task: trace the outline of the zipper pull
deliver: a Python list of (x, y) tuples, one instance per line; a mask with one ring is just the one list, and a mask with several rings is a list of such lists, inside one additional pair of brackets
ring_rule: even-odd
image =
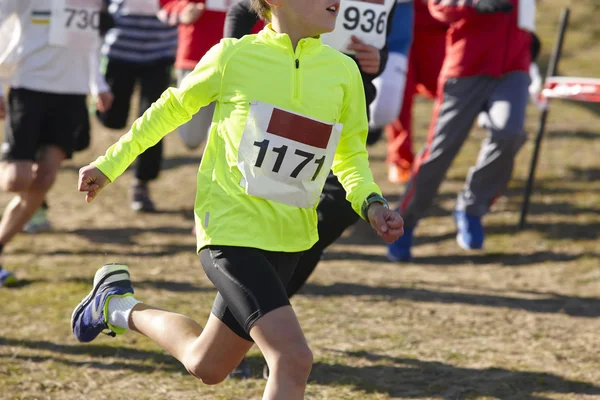
[(296, 59), (295, 62), (296, 69), (300, 68), (299, 67), (299, 59)]

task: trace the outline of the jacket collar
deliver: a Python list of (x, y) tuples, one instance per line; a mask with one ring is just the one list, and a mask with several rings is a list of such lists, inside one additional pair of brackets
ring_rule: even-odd
[[(287, 34), (283, 33), (278, 33), (274, 31), (271, 24), (267, 24), (258, 34), (258, 36), (261, 41), (269, 45), (280, 49), (291, 54), (295, 54), (293, 50), (291, 40)], [(309, 37), (301, 39), (298, 43), (297, 47), (304, 53), (308, 53), (318, 51), (323, 47), (320, 36), (316, 37)]]

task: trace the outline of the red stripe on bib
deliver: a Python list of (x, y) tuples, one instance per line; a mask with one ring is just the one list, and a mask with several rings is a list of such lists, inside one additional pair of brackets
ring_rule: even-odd
[(327, 148), (332, 129), (332, 125), (327, 124), (281, 110), (274, 107), (267, 130), (268, 133), (306, 144), (307, 145), (323, 149)]

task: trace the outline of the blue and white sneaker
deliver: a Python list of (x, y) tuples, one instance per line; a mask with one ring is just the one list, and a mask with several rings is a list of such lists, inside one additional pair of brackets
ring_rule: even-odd
[(413, 238), (414, 228), (410, 228), (404, 227), (404, 234), (395, 241), (388, 245), (388, 257), (389, 261), (396, 262), (410, 262), (412, 259), (411, 250)]
[(469, 250), (482, 249), (485, 236), (480, 216), (470, 215), (463, 211), (454, 211), (454, 217), (457, 228), (457, 235), (456, 239), (459, 246), (465, 250)]
[(11, 287), (17, 285), (18, 282), (16, 278), (12, 272), (5, 270), (0, 266), (0, 287)]
[(108, 323), (108, 302), (111, 297), (116, 296), (132, 296), (134, 292), (130, 278), (128, 267), (122, 264), (107, 264), (100, 268), (96, 273), (94, 278), (93, 289), (74, 310), (72, 314), (71, 323), (73, 333), (80, 342), (89, 342), (95, 339), (99, 334), (108, 329), (107, 335), (115, 337), (118, 334), (125, 333), (126, 329), (113, 326)]

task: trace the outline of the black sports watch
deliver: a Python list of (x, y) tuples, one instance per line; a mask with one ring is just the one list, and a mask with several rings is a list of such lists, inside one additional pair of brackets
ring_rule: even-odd
[(367, 215), (369, 207), (371, 204), (376, 202), (382, 204), (384, 207), (389, 209), (389, 205), (386, 199), (380, 195), (376, 193), (371, 193), (365, 200), (361, 208), (361, 213), (364, 219), (368, 221), (368, 215)]

